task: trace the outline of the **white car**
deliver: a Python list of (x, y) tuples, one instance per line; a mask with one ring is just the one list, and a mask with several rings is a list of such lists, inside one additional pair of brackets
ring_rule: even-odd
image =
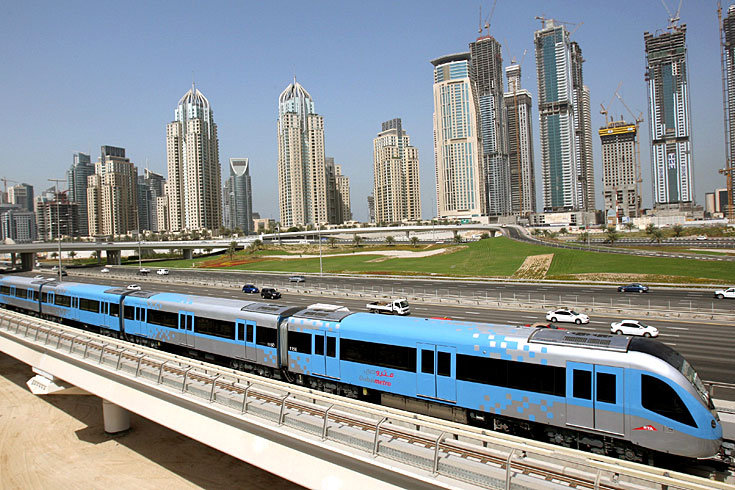
[(546, 320), (553, 322), (563, 322), (581, 324), (585, 324), (589, 323), (589, 318), (586, 314), (578, 313), (570, 309), (561, 308), (561, 309), (554, 310), (547, 312), (546, 316)]
[(129, 284), (126, 289), (130, 290), (134, 290), (137, 291), (141, 290), (141, 286), (137, 284)]
[(139, 268), (139, 273), (144, 275), (150, 273), (150, 269), (146, 268), (141, 268), (140, 270)]
[(110, 269), (106, 267), (100, 270), (101, 273), (109, 273), (110, 271)]
[(626, 335), (631, 335), (649, 337), (658, 337), (659, 333), (658, 329), (656, 328), (636, 320), (621, 320), (623, 321), (611, 323), (611, 333), (619, 335), (625, 334)]
[(707, 240), (707, 236), (705, 235), (698, 235), (696, 238), (696, 240), (701, 240), (699, 241)]
[(168, 269), (160, 268), (162, 269), (158, 269), (156, 273), (158, 275), (169, 275), (169, 271)]
[(735, 287), (731, 287), (729, 288), (720, 290), (716, 290), (714, 293), (714, 297), (718, 299), (722, 299), (726, 298), (735, 299)]

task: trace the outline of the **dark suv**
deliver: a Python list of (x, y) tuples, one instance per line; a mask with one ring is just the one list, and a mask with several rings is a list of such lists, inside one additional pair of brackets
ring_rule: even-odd
[(277, 289), (271, 288), (262, 288), (261, 291), (261, 297), (265, 299), (277, 299), (281, 298), (281, 293), (276, 290)]

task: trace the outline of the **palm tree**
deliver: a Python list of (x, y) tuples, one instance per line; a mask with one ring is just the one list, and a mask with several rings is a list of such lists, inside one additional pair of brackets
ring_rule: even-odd
[(263, 242), (259, 239), (257, 239), (253, 241), (250, 247), (251, 248), (251, 252), (257, 251), (261, 249), (263, 245)]
[(330, 236), (328, 239), (328, 241), (330, 248), (334, 248), (336, 243), (336, 239), (334, 236)]
[(354, 235), (353, 236), (353, 242), (357, 248), (361, 246), (362, 238), (362, 237), (356, 234)]
[(393, 236), (386, 236), (385, 240), (388, 246), (393, 246), (395, 240)]
[(229, 245), (227, 252), (230, 258), (230, 260), (232, 260), (237, 248), (237, 243), (236, 241), (232, 241)]
[(456, 230), (454, 231), (453, 242), (457, 244), (462, 243), (463, 239), (462, 238)]
[(583, 243), (587, 242), (587, 241), (589, 237), (589, 233), (585, 231), (586, 232), (580, 233), (580, 234), (577, 240), (578, 241)]
[(610, 245), (613, 245), (619, 238), (619, 234), (614, 227), (610, 227), (605, 230), (606, 237), (606, 242), (610, 243)]
[(650, 235), (654, 235), (655, 230), (659, 229), (652, 223), (650, 223), (646, 226), (645, 230), (646, 234)]
[(565, 227), (563, 227), (559, 230), (559, 234), (561, 235), (565, 235), (569, 232), (568, 231)]
[(654, 226), (652, 231), (651, 234), (652, 235), (651, 242), (655, 241), (657, 243), (661, 243), (663, 239), (663, 231), (660, 229)]
[(673, 231), (675, 237), (679, 237), (681, 236), (683, 231), (683, 227), (682, 225), (677, 223), (672, 227), (672, 231)]
[(51, 254), (51, 258), (54, 259), (56, 259), (58, 255), (57, 252), (52, 252)]
[(628, 221), (624, 223), (624, 227), (629, 231), (633, 230), (635, 227), (634, 223), (632, 221)]
[(415, 248), (417, 247), (419, 242), (419, 238), (416, 236), (412, 236), (410, 239), (410, 241), (413, 247)]
[(73, 261), (75, 256), (78, 254), (76, 252), (72, 250), (73, 251), (68, 252), (68, 257)]

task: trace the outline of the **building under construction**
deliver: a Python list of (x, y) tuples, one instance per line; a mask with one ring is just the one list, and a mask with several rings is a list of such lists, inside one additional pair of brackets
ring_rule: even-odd
[[(730, 198), (728, 202), (735, 202), (735, 195), (732, 184), (732, 175), (735, 170), (735, 5), (731, 5), (728, 9), (726, 17), (722, 20), (723, 66), (723, 83), (725, 118), (726, 156), (726, 166), (729, 171), (727, 175)], [(723, 210), (730, 219), (735, 217), (730, 215), (730, 207)]]
[(601, 141), (602, 155), (604, 209), (609, 217), (611, 211), (619, 223), (625, 217), (639, 217), (641, 209), (641, 200), (637, 172), (638, 167), (636, 146), (638, 137), (636, 125), (622, 121), (612, 121), (598, 130)]
[(536, 212), (535, 173), (534, 167), (532, 121), (531, 115), (532, 107), (532, 97), (529, 91), (521, 88), (521, 68), (519, 64), (513, 64), (505, 69), (508, 82), (508, 91), (504, 94), (508, 140), (511, 200), (511, 214), (524, 216)]
[(656, 35), (645, 32), (644, 37), (647, 65), (645, 77), (648, 87), (648, 98), (654, 207), (660, 210), (667, 209), (679, 211), (691, 209), (694, 199), (694, 193), (692, 163), (691, 126), (688, 78), (686, 55), (686, 25), (679, 26), (674, 23), (669, 26), (669, 30)]

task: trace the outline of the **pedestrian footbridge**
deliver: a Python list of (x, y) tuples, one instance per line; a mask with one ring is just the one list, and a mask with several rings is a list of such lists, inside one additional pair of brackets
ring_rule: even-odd
[(103, 399), (105, 428), (109, 433), (128, 429), (130, 411), (258, 467), (308, 488), (381, 488), (385, 487), (436, 488), (580, 488), (599, 489), (626, 488), (676, 488), (691, 489), (732, 488), (724, 483), (545, 444), (351, 400), (189, 359), (5, 310), (0, 310), (0, 350), (32, 366), (37, 374), (28, 384), (34, 394), (69, 393), (90, 393)]

